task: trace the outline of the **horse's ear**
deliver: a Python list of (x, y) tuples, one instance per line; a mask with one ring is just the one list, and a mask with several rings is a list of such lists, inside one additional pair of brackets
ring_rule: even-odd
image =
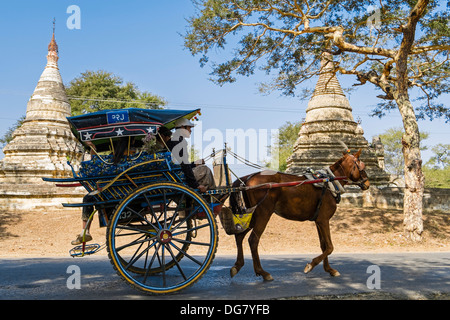
[(357, 158), (359, 158), (359, 157), (361, 154), (362, 149), (361, 148), (357, 151), (359, 152), (357, 152), (353, 155)]

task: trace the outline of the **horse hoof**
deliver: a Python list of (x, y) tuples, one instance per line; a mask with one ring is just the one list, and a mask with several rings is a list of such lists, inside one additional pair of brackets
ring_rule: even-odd
[(238, 271), (236, 267), (232, 267), (230, 270), (230, 275), (232, 279), (238, 272)]
[(330, 275), (333, 277), (339, 277), (341, 275), (337, 270), (333, 270), (335, 271), (330, 272)]
[(275, 279), (269, 274), (264, 276), (263, 277), (264, 281), (272, 281)]
[(305, 275), (306, 274), (310, 272), (313, 268), (311, 264), (309, 263), (305, 266), (304, 271)]

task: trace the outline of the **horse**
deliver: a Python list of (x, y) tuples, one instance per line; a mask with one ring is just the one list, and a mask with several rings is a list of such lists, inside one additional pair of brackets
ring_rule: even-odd
[[(234, 277), (244, 265), (244, 257), (242, 243), (246, 235), (251, 231), (248, 241), (250, 246), (254, 269), (256, 276), (262, 276), (265, 281), (270, 281), (274, 278), (262, 268), (258, 252), (258, 245), (261, 237), (273, 213), (290, 220), (299, 221), (314, 220), (317, 229), (322, 253), (305, 266), (304, 272), (308, 273), (317, 265), (323, 261), (324, 270), (332, 276), (340, 276), (339, 272), (331, 267), (328, 261), (328, 256), (332, 253), (333, 249), (330, 232), (329, 221), (335, 213), (338, 201), (329, 189), (321, 189), (309, 184), (301, 184), (294, 186), (265, 189), (258, 188), (257, 186), (268, 183), (278, 183), (300, 181), (306, 180), (306, 177), (278, 172), (274, 174), (264, 174), (264, 172), (258, 172), (239, 178), (233, 182), (233, 187), (245, 186), (242, 196), (246, 208), (256, 207), (253, 213), (248, 229), (241, 233), (235, 234), (235, 239), (237, 247), (237, 259), (230, 271), (230, 276)], [(335, 177), (344, 176), (363, 190), (367, 190), (371, 186), (365, 170), (365, 164), (360, 160), (361, 148), (357, 153), (351, 154), (348, 149), (339, 160), (329, 167)], [(235, 215), (238, 211), (238, 193), (233, 193), (230, 198), (231, 210)], [(347, 184), (348, 180), (339, 180), (342, 186)]]

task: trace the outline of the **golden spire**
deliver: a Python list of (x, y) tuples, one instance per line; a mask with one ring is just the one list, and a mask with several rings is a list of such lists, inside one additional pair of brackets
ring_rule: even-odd
[(47, 61), (48, 61), (47, 66), (52, 66), (57, 68), (57, 62), (59, 58), (58, 55), (58, 46), (55, 39), (55, 17), (53, 20), (53, 29), (52, 38), (48, 46), (48, 50)]
[(55, 40), (55, 17), (53, 20), (53, 32), (51, 41), (48, 46), (48, 52), (53, 51), (57, 53), (58, 53), (58, 47)]

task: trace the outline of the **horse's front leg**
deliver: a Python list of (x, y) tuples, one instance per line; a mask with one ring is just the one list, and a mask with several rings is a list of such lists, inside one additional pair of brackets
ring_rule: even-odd
[[(249, 243), (251, 251), (254, 269), (256, 276), (262, 276), (265, 281), (272, 281), (273, 279), (270, 273), (266, 272), (262, 267), (260, 261), (258, 251), (258, 247), (261, 235), (264, 231), (267, 224), (271, 216), (271, 213), (265, 214), (261, 213), (261, 214), (258, 213), (253, 230), (249, 238)], [(256, 210), (254, 214), (257, 214)]]
[(329, 220), (322, 221), (316, 221), (316, 227), (318, 232), (322, 254), (312, 260), (311, 263), (308, 263), (303, 271), (306, 273), (310, 272), (316, 265), (323, 261), (323, 266), (325, 271), (329, 273), (332, 276), (340, 276), (339, 272), (331, 267), (328, 260), (328, 256), (332, 253), (333, 247), (331, 239), (331, 235), (329, 225)]
[[(323, 261), (323, 266), (325, 271), (329, 273), (332, 276), (340, 276), (340, 273), (336, 270), (332, 268), (331, 267), (328, 260), (328, 256), (326, 256)], [(316, 225), (320, 240), (320, 245), (323, 253), (324, 252), (325, 252), (327, 248), (327, 241), (326, 236), (323, 236), (320, 228)], [(328, 228), (328, 235), (329, 243), (331, 246), (331, 251), (333, 250), (333, 246), (331, 240), (331, 234), (329, 231), (329, 225)], [(331, 253), (332, 252), (328, 253), (331, 254)]]
[(249, 229), (248, 229), (243, 232), (238, 234), (235, 234), (235, 238), (237, 249), (237, 257), (236, 261), (234, 265), (230, 270), (230, 276), (233, 277), (238, 273), (243, 266), (244, 264), (243, 242), (243, 240), (248, 232), (251, 230)]

